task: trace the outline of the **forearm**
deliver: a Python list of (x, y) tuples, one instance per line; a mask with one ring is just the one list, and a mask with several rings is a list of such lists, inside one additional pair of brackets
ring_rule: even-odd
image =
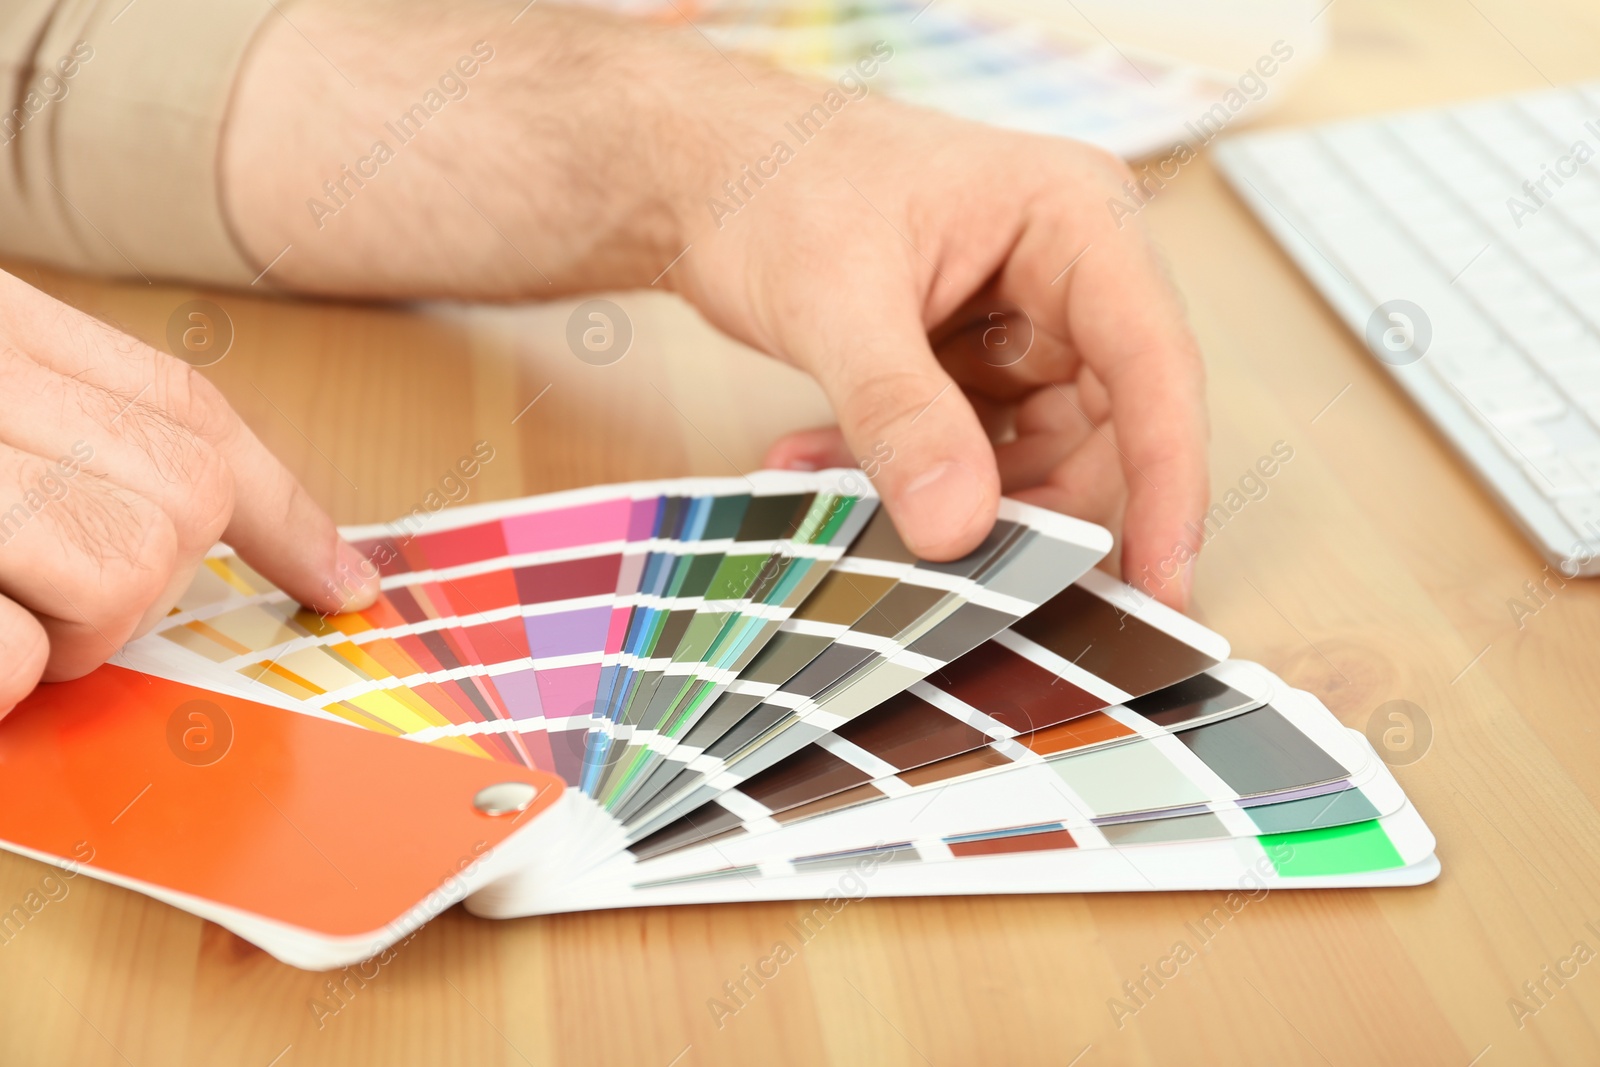
[(753, 114), (795, 90), (787, 77), (749, 67), (753, 86), (690, 29), (680, 34), (588, 12), (535, 3), (516, 18), (522, 0), (454, 5), (449, 10), (379, 4), (352, 6), (306, 0), (265, 24), (237, 83), (223, 142), (221, 173), (224, 207), (243, 247), (279, 287), (349, 296), (513, 299), (650, 284), (683, 249), (690, 205), (704, 206), (724, 154), (736, 155), (751, 117), (731, 112), (724, 102), (738, 98)]
[[(1081, 144), (1002, 131), (885, 101), (868, 83), (894, 53), (885, 42), (833, 83), (806, 81), (718, 51), (690, 27), (664, 30), (525, 0), (476, 0), (445, 12), (366, 0), (367, 7), (334, 8), (334, 0), (302, 0), (265, 25), (239, 79), (222, 154), (224, 202), (243, 246), (281, 288), (354, 296), (532, 300), (567, 292), (658, 284), (681, 292), (717, 328), (814, 375), (836, 409), (840, 424), (768, 459), (814, 467), (862, 462), (910, 549), (938, 561), (966, 554), (991, 531), (1002, 487), (1031, 501), (1124, 526), (1124, 566), (1134, 575), (1186, 544), (1206, 501), (1202, 364), (1155, 251), (1139, 228), (1115, 225), (1103, 206), (1129, 176), (1121, 162)], [(990, 349), (1003, 319), (1019, 325), (1018, 348)], [(1180, 604), (1187, 592), (1179, 582), (1159, 594)]]

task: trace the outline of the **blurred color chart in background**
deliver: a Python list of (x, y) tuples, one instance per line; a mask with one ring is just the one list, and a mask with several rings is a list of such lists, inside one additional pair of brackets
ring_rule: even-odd
[(593, 0), (595, 5), (663, 23), (689, 22), (722, 52), (754, 54), (796, 71), (836, 80), (864, 57), (879, 59), (865, 85), (890, 97), (998, 126), (1088, 141), (1129, 159), (1166, 154), (1182, 142), (1197, 151), (1226, 125), (1262, 112), (1281, 88), (1310, 68), (1325, 47), (1321, 9), (1327, 0), (1182, 4), (1156, 0), (1074, 2), (1075, 19), (1062, 19), (1054, 9), (1059, 0), (932, 0)]

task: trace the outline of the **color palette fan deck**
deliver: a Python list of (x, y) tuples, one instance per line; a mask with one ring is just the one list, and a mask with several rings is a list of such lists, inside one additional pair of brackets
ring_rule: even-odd
[[(1253, 663), (1231, 660), (1224, 638), (1093, 569), (1112, 544), (1105, 529), (1008, 500), (984, 544), (959, 561), (935, 563), (914, 558), (858, 472), (825, 471), (600, 487), (440, 512), (420, 531), (373, 527), (346, 531), (381, 574), (381, 598), (364, 612), (324, 617), (301, 608), (224, 547), (211, 554), (172, 614), (89, 680), (41, 690), (42, 703), (69, 701), (71, 686), (91, 683), (135, 704), (160, 686), (303, 723), (320, 748), (357, 737), (376, 754), (425, 751), (459, 775), (521, 783), (541, 799), (535, 818), (501, 836), (494, 856), (409, 915), (386, 920), (382, 942), (463, 897), (475, 913), (498, 917), (657, 904), (827, 897), (847, 871), (863, 896), (1218, 888), (1419, 884), (1438, 874), (1433, 838), (1379, 757), (1319, 703)], [(328, 966), (369, 954), (346, 935), (193, 891), (132, 868), (99, 873), (200, 912), (300, 966)]]

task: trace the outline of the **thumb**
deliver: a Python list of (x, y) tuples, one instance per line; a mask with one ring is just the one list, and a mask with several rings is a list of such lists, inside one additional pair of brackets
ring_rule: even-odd
[(915, 305), (913, 285), (907, 279), (901, 288), (835, 282), (823, 312), (806, 317), (788, 354), (818, 380), (835, 410), (846, 445), (875, 485), (905, 545), (919, 557), (937, 561), (955, 559), (974, 549), (990, 531), (997, 516), (1000, 482), (992, 446), (966, 396), (936, 360)]

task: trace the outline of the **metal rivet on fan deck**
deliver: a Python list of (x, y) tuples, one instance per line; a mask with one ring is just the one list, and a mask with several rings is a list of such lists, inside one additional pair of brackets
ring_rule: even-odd
[(509, 781), (489, 785), (480, 790), (473, 799), (474, 806), (485, 815), (496, 816), (520, 813), (526, 810), (538, 795), (538, 788), (528, 783)]

